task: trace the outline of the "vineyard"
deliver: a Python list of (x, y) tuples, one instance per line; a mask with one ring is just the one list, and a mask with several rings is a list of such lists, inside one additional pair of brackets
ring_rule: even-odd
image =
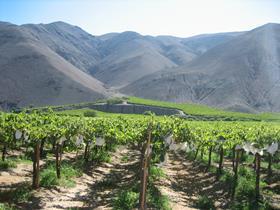
[[(279, 153), (280, 125), (272, 122), (254, 122), (190, 121), (173, 117), (166, 117), (144, 116), (140, 118), (118, 117), (90, 117), (59, 115), (52, 110), (42, 112), (36, 111), (29, 113), (0, 113), (0, 141), (2, 154), (0, 168), (0, 209), (48, 209), (43, 203), (44, 197), (39, 195), (46, 191), (59, 189), (60, 196), (86, 181), (90, 184), (95, 184), (94, 193), (88, 194), (80, 198), (79, 203), (75, 203), (71, 206), (61, 203), (60, 207), (49, 207), (49, 209), (95, 209), (103, 205), (103, 209), (176, 209), (176, 198), (179, 190), (186, 194), (190, 193), (191, 187), (183, 188), (184, 176), (180, 177), (181, 184), (171, 175), (184, 172), (186, 165), (188, 176), (192, 173), (193, 183), (187, 183), (194, 188), (201, 188), (194, 198), (188, 197), (190, 201), (182, 200), (177, 202), (181, 205), (177, 209), (243, 209), (275, 209), (280, 208), (280, 174)], [(26, 180), (12, 185), (2, 180), (21, 162), (26, 160), (26, 164), (32, 166)], [(213, 178), (209, 185), (220, 185), (222, 201), (218, 201), (217, 195), (204, 190), (212, 186), (195, 186), (199, 175), (206, 180), (207, 175)], [(95, 195), (104, 195), (106, 188), (110, 196), (109, 201), (105, 203), (105, 197), (95, 197)], [(94, 171), (99, 180), (92, 179), (89, 169)], [(167, 195), (173, 190), (177, 193), (174, 197)], [(100, 167), (106, 168), (107, 172), (99, 171)], [(88, 191), (86, 187), (78, 190)], [(110, 175), (110, 181), (105, 178)], [(178, 183), (175, 190), (174, 183)], [(110, 174), (113, 170), (117, 173)], [(196, 174), (191, 172), (197, 170)]]

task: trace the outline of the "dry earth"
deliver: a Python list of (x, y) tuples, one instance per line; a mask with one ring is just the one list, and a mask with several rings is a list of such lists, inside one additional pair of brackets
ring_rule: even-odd
[(167, 162), (163, 167), (164, 172), (167, 176), (158, 185), (162, 193), (168, 196), (170, 200), (171, 206), (173, 210), (191, 210), (195, 209), (195, 201), (202, 195), (206, 195), (214, 201), (215, 201), (215, 206), (219, 209), (225, 209), (227, 191), (226, 187), (219, 182), (215, 182), (215, 175), (209, 173), (205, 173), (205, 168), (198, 165), (194, 166), (192, 162), (188, 161), (182, 156), (176, 153), (171, 153), (173, 154), (169, 154), (169, 158)]
[[(44, 209), (48, 210), (73, 209), (96, 209), (101, 210), (112, 209), (113, 201), (116, 196), (118, 191), (132, 184), (135, 180), (135, 173), (139, 167), (139, 153), (134, 150), (130, 150), (124, 147), (120, 147), (116, 152), (112, 154), (112, 159), (111, 163), (103, 163), (86, 167), (82, 176), (75, 179), (76, 186), (72, 188), (57, 187), (50, 189), (42, 188), (36, 192), (30, 202), (19, 206), (22, 209)], [(168, 160), (162, 168), (166, 176), (156, 183), (161, 192), (169, 197), (171, 206), (173, 210), (194, 210), (196, 202), (200, 195), (205, 195), (213, 200), (217, 209), (227, 209), (228, 193), (228, 188), (220, 182), (216, 182), (214, 173), (205, 173), (205, 167), (194, 163), (185, 159), (184, 155), (170, 152)], [(32, 164), (21, 163), (14, 169), (0, 172), (0, 190), (5, 190), (17, 187), (21, 182), (31, 182), (32, 172)], [(64, 155), (64, 159), (73, 159), (76, 154), (68, 154)], [(124, 156), (127, 160), (125, 161)]]

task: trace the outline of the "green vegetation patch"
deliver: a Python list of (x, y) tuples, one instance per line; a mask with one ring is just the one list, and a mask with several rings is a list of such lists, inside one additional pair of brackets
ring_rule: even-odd
[(50, 187), (58, 185), (58, 186), (69, 187), (74, 187), (75, 185), (75, 181), (72, 179), (76, 177), (82, 176), (82, 170), (79, 168), (75, 167), (75, 165), (66, 162), (62, 162), (61, 169), (61, 178), (59, 179), (57, 178), (55, 164), (53, 163), (48, 164), (44, 170), (40, 173), (40, 185), (47, 188)]
[(161, 168), (155, 166), (151, 166), (149, 173), (150, 172), (149, 176), (150, 175), (149, 177), (152, 182), (157, 181), (162, 178), (165, 178), (166, 176), (164, 172)]
[(205, 210), (214, 210), (215, 208), (213, 200), (209, 198), (206, 196), (200, 196), (197, 201), (195, 206), (200, 209)]
[(4, 161), (0, 160), (0, 170), (6, 170), (12, 168), (16, 168), (17, 166), (15, 161), (13, 160), (6, 160)]
[[(32, 193), (33, 193), (32, 189), (29, 183), (23, 183), (19, 185), (16, 188), (9, 191), (4, 191), (0, 192), (0, 202), (18, 203), (21, 203), (26, 202), (32, 197)], [(5, 209), (4, 207), (7, 207), (6, 203), (5, 205), (4, 203), (3, 208)]]
[(126, 210), (130, 209), (137, 208), (139, 196), (139, 193), (135, 192), (131, 190), (126, 190), (119, 192), (115, 200), (114, 201), (114, 210)]
[(16, 208), (11, 205), (7, 203), (0, 203), (0, 210), (16, 210)]
[[(140, 187), (139, 184), (136, 184), (130, 188), (120, 191), (114, 200), (113, 207), (114, 210), (126, 210), (131, 209), (138, 208), (139, 202), (139, 191)], [(148, 208), (154, 209), (165, 210), (171, 210), (169, 199), (167, 196), (161, 194), (161, 193), (158, 189), (154, 184), (150, 182), (148, 185), (147, 194), (147, 204)]]
[[(159, 101), (153, 100), (134, 97), (129, 97), (127, 102), (133, 103), (149, 105), (156, 106), (179, 109), (186, 113), (187, 114), (197, 116), (201, 116), (218, 117), (217, 120), (222, 120), (226, 121), (231, 120), (250, 120), (254, 121), (258, 120), (258, 121), (262, 120), (267, 121), (280, 121), (280, 113), (266, 113), (254, 114), (237, 112), (220, 110), (216, 108), (203, 105), (188, 103), (175, 103), (163, 101)], [(208, 119), (211, 120), (213, 119)]]
[(95, 162), (102, 163), (100, 162), (105, 162), (110, 163), (111, 161), (111, 154), (109, 153), (110, 152), (102, 149), (98, 149), (100, 150), (94, 151), (91, 153), (91, 160)]

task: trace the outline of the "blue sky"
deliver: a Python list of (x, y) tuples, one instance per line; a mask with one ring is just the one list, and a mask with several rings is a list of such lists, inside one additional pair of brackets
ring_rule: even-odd
[(171, 35), (183, 37), (204, 33), (211, 33), (220, 32), (249, 30), (269, 22), (280, 23), (280, 0), (0, 0), (0, 20), (10, 22), (17, 24), (34, 23), (48, 23), (56, 21), (64, 21), (74, 25), (77, 25), (89, 32), (96, 35), (112, 32), (118, 32), (130, 30), (135, 31), (147, 35)]

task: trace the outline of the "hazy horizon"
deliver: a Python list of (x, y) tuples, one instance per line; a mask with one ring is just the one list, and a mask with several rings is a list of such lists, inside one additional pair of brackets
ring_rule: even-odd
[(136, 0), (132, 1), (124, 0), (104, 0), (106, 1), (88, 0), (81, 1), (75, 0), (43, 0), (39, 1), (31, 0), (22, 1), (18, 0), (2, 0), (0, 3), (0, 21), (5, 21), (20, 25), (30, 23), (37, 24), (42, 23), (47, 24), (52, 22), (61, 21), (78, 26), (90, 33), (94, 35), (102, 35), (108, 33), (128, 31), (134, 31), (144, 35), (158, 36), (159, 35), (167, 35), (181, 37), (188, 37), (201, 34), (205, 34), (240, 31), (247, 31), (267, 23), (280, 23), (280, 14), (277, 9), (280, 8), (280, 2), (276, 0), (270, 0), (266, 1), (260, 0), (249, 0), (245, 1), (239, 0), (215, 0), (211, 1), (193, 0), (155, 0), (151, 1), (145, 0)]

